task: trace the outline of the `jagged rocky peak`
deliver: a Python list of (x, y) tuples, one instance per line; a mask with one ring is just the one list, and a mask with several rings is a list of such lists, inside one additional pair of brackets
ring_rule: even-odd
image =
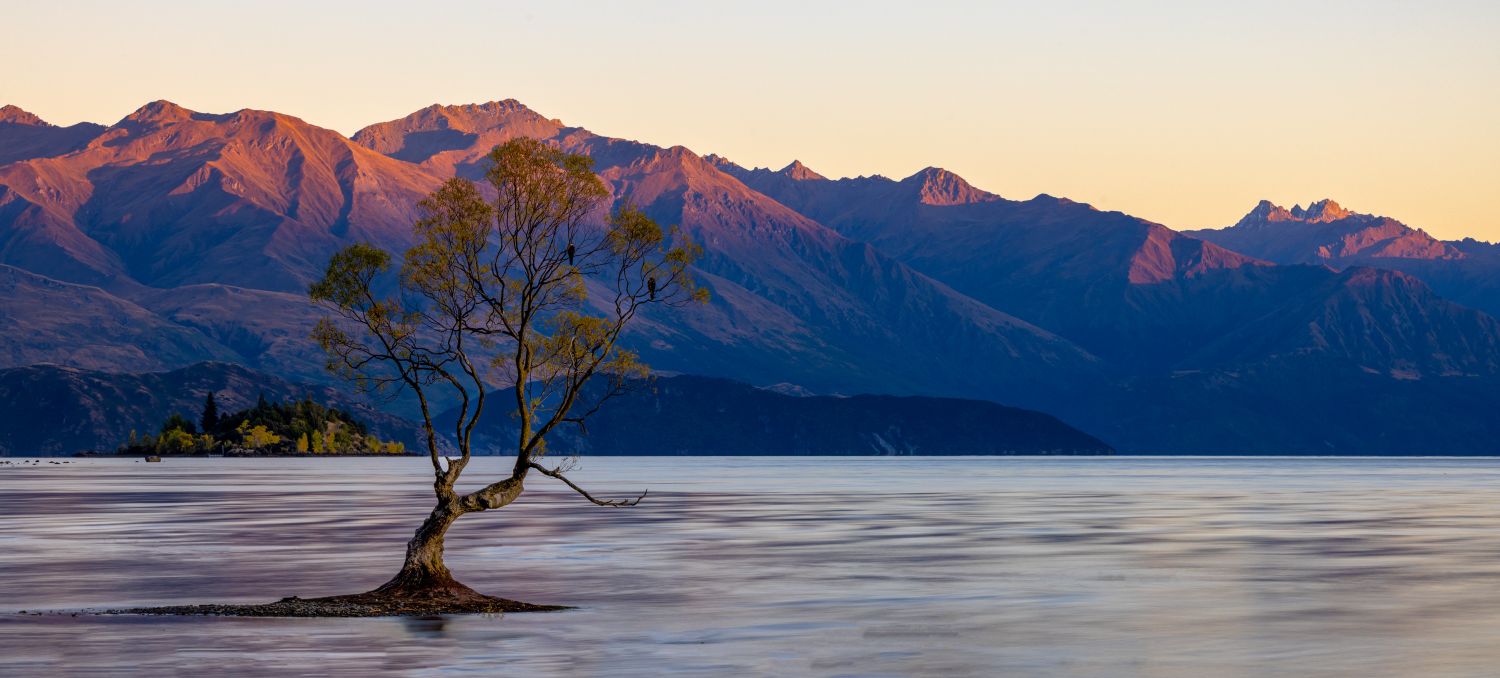
[(1237, 227), (1272, 222), (1286, 221), (1295, 219), (1294, 215), (1288, 210), (1268, 200), (1263, 199), (1244, 217), (1236, 225)]
[(497, 113), (534, 112), (519, 101), (513, 98), (474, 104), (465, 104), (445, 107), (451, 110), (458, 110), (489, 113)]
[(1325, 199), (1311, 203), (1306, 209), (1296, 206), (1290, 211), (1292, 215), (1304, 221), (1315, 222), (1328, 222), (1352, 216), (1354, 213), (1343, 208), (1337, 203), (1329, 199)]
[(703, 156), (703, 160), (718, 169), (732, 174), (739, 171), (744, 171), (743, 167), (725, 157), (715, 153)]
[(1288, 222), (1323, 223), (1335, 221), (1355, 215), (1355, 213), (1345, 209), (1329, 198), (1311, 203), (1305, 208), (1298, 204), (1289, 210), (1266, 200), (1261, 200), (1236, 226), (1256, 225), (1277, 222)]
[(464, 129), (483, 129), (512, 116), (519, 116), (542, 118), (542, 116), (515, 99), (505, 99), (476, 104), (446, 105), (434, 104), (418, 112), (412, 117), (429, 117), (440, 122), (440, 126)]
[(27, 111), (16, 106), (8, 104), (0, 107), (0, 123), (7, 123), (38, 126), (45, 126), (50, 127), (51, 125), (39, 117)]
[(157, 100), (143, 106), (127, 116), (124, 120), (139, 123), (161, 123), (181, 121), (189, 119), (193, 115), (192, 111), (167, 100)]
[(798, 160), (794, 160), (789, 164), (778, 172), (795, 180), (823, 180), (827, 178), (812, 170)]
[(960, 176), (945, 169), (934, 167), (927, 167), (905, 179), (901, 182), (918, 186), (920, 203), (938, 206), (969, 204), (994, 200), (999, 197), (985, 191), (975, 188)]
[(1286, 210), (1267, 199), (1261, 199), (1249, 214), (1256, 216), (1266, 216), (1278, 212), (1283, 212)]

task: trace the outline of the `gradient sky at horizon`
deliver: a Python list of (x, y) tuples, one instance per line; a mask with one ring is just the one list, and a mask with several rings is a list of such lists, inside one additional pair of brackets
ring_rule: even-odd
[(1330, 196), (1352, 210), (1390, 215), (1441, 237), (1500, 240), (1500, 213), (1493, 204), (1500, 170), (1500, 2), (908, 2), (605, 3), (413, 2), (85, 2), (57, 0), (9, 7), (0, 53), (7, 64), (0, 97), (57, 124), (116, 121), (147, 101), (164, 98), (203, 112), (271, 108), (350, 135), (365, 124), (396, 118), (432, 103), (469, 103), (514, 97), (545, 115), (604, 134), (722, 154), (744, 165), (780, 167), (796, 158), (829, 177), (877, 174), (900, 178), (928, 165), (947, 167), (987, 190), (1021, 200), (1045, 192), (1185, 228), (1228, 226), (1264, 197), (1288, 206)]

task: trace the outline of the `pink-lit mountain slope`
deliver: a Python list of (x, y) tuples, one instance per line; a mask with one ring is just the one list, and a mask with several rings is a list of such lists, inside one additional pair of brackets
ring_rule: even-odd
[(33, 158), (0, 165), (0, 251), (4, 262), (63, 280), (119, 288), (136, 284), (157, 287), (213, 282), (300, 293), (335, 249), (348, 242), (365, 241), (396, 247), (408, 242), (414, 203), (438, 183), (434, 177), (412, 166), (370, 151), (333, 132), (282, 114), (249, 110), (220, 115), (197, 113), (164, 101), (148, 104), (90, 139), (82, 148), (59, 155)]

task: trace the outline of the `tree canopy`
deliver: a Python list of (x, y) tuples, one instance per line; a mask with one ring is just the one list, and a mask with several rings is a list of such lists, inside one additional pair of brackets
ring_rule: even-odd
[[(416, 395), (438, 503), (408, 547), (407, 564), (387, 588), (452, 581), (441, 561), (442, 533), (459, 515), (506, 506), (521, 493), (523, 480), (531, 470), (560, 480), (597, 505), (623, 506), (639, 500), (599, 500), (565, 477), (566, 465), (543, 465), (548, 434), (563, 425), (579, 424), (632, 378), (648, 374), (636, 353), (622, 345), (622, 332), (646, 307), (706, 301), (708, 292), (697, 286), (689, 268), (701, 249), (627, 203), (610, 210), (610, 193), (587, 157), (563, 152), (534, 139), (520, 138), (493, 149), (482, 184), (459, 178), (449, 180), (419, 204), (422, 216), (414, 225), (415, 244), (398, 259), (371, 244), (356, 244), (334, 254), (323, 277), (310, 287), (310, 296), (334, 314), (319, 323), (313, 335), (329, 356), (329, 368), (370, 389), (404, 388)], [(513, 411), (519, 425), (511, 471), (470, 492), (459, 494), (454, 485), (471, 459), (471, 436), (493, 390), (506, 392), (499, 405)], [(446, 432), (456, 444), (459, 457), (441, 456), (434, 410), (439, 395), (458, 401), (458, 415)], [(610, 387), (583, 391), (595, 379)]]

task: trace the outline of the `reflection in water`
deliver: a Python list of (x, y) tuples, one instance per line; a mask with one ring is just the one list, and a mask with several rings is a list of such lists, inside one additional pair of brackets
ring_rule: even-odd
[[(539, 477), (518, 504), (496, 513), (464, 517), (449, 536), (450, 568), (475, 589), (532, 602), (580, 606), (568, 612), (456, 618), (299, 620), (18, 615), (17, 611), (201, 602), (256, 602), (366, 590), (395, 571), (406, 539), (430, 503), (423, 459), (176, 459), (149, 465), (111, 459), (0, 470), (0, 509), (9, 517), (0, 541), (0, 674), (225, 674), (422, 675), (450, 670), (481, 674), (1026, 675), (1226, 676), (1493, 675), (1500, 653), (1500, 460), (1040, 458), (690, 459), (586, 459), (578, 477), (603, 494), (652, 493), (637, 509), (594, 508)], [(474, 482), (505, 467), (502, 459), (483, 459), (469, 471)]]
[(447, 624), (447, 617), (440, 615), (432, 615), (430, 616), (404, 617), (401, 620), (407, 631), (414, 637), (423, 638), (442, 638)]

